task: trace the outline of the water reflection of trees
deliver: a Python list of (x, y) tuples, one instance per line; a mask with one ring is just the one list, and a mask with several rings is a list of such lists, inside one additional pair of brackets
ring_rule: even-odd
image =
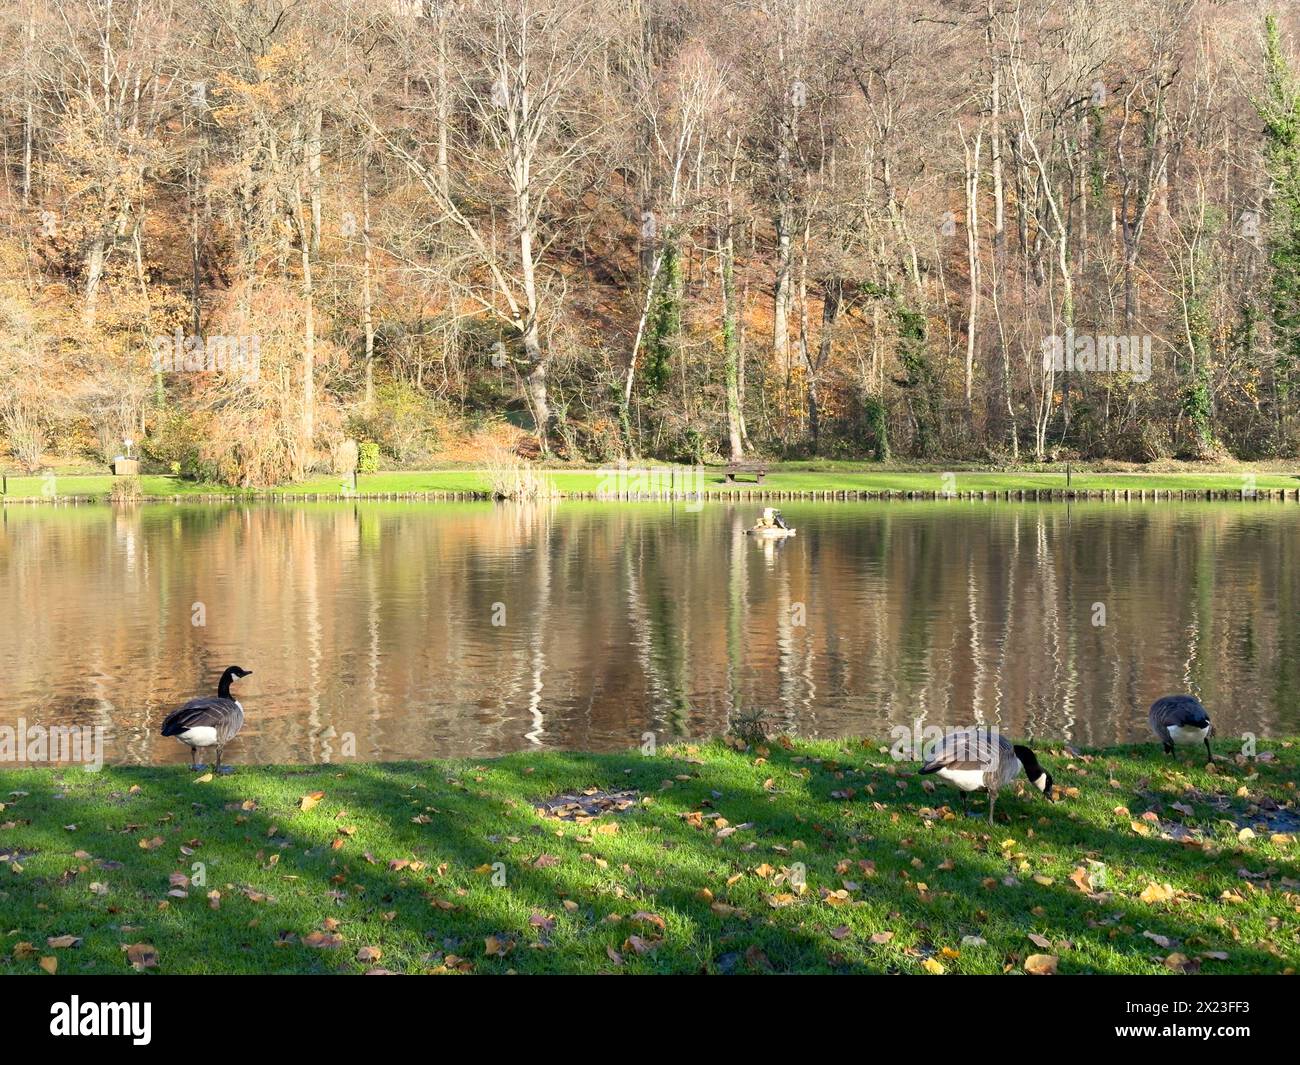
[[(552, 504), (441, 507), (372, 504), (10, 509), (0, 535), (0, 584), (9, 621), (0, 649), (0, 721), (36, 714), (46, 722), (112, 721), (115, 756), (136, 760), (181, 757), (152, 730), (168, 707), (208, 687), (231, 661), (256, 670), (241, 689), (250, 712), (244, 752), (256, 760), (336, 758), (346, 732), (362, 758), (489, 753), (526, 746), (626, 747), (651, 730), (664, 737), (720, 732), (733, 710), (763, 708), (804, 734), (885, 734), (890, 723), (995, 721), (1016, 732), (1105, 744), (1141, 736), (1144, 707), (1159, 693), (1192, 689), (1206, 699), (1222, 729), (1295, 730), (1300, 649), (1300, 512), (1260, 505), (1091, 507), (906, 504), (788, 508), (800, 536), (774, 548), (743, 537), (743, 509)], [(206, 608), (206, 626), (190, 624), (196, 601)], [(1092, 625), (1094, 603), (1105, 604), (1106, 625)], [(492, 624), (496, 603), (504, 605), (505, 625)]]

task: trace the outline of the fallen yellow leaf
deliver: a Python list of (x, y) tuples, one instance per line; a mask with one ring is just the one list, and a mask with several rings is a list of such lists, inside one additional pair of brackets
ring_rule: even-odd
[(1149, 904), (1168, 901), (1174, 898), (1175, 892), (1171, 885), (1167, 883), (1162, 885), (1152, 882), (1140, 894), (1140, 900)]
[(325, 796), (325, 791), (316, 791), (303, 796), (299, 799), (299, 808), (304, 811), (308, 811), (314, 808)]

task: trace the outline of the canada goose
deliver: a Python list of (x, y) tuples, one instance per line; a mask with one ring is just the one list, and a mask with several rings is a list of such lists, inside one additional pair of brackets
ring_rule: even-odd
[(1039, 763), (1033, 751), (1026, 746), (1012, 745), (1007, 739), (985, 727), (959, 729), (946, 735), (935, 745), (920, 772), (924, 774), (934, 773), (961, 789), (964, 809), (967, 803), (966, 793), (984, 787), (989, 793), (989, 824), (993, 823), (994, 804), (999, 790), (1009, 785), (1023, 769), (1027, 778), (1050, 801), (1052, 797), (1053, 778)]
[(216, 747), (215, 769), (220, 772), (223, 749), (241, 729), (244, 719), (242, 705), (230, 695), (232, 680), (252, 675), (250, 671), (231, 665), (222, 673), (216, 697), (202, 697), (191, 700), (167, 716), (160, 731), (163, 736), (173, 736), (191, 748), (191, 768), (196, 770), (196, 754), (198, 748)]
[(1172, 756), (1175, 752), (1175, 745), (1189, 745), (1203, 742), (1207, 752), (1207, 758), (1212, 761), (1212, 752), (1209, 740), (1212, 730), (1210, 720), (1204, 707), (1198, 699), (1189, 695), (1173, 695), (1160, 698), (1150, 708), (1148, 718), (1151, 730), (1162, 743), (1164, 751)]

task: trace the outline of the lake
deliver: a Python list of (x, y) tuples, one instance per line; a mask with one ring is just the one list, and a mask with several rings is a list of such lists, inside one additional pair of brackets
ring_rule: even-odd
[(757, 543), (742, 534), (758, 505), (365, 503), (7, 507), (0, 528), (0, 723), (103, 725), (109, 762), (185, 763), (189, 750), (156, 734), (165, 713), (191, 696), (210, 693), (228, 663), (255, 670), (237, 686), (248, 722), (226, 756), (234, 764), (479, 756), (536, 748), (606, 750), (723, 732), (732, 713), (765, 710), (775, 724), (808, 737), (888, 736), (891, 725), (996, 723), (1012, 735), (1101, 745), (1146, 738), (1145, 710), (1158, 695), (1189, 690), (1204, 700), (1221, 736), (1300, 732), (1300, 506), (1272, 503), (946, 503), (789, 503), (784, 513), (799, 535), (782, 543)]

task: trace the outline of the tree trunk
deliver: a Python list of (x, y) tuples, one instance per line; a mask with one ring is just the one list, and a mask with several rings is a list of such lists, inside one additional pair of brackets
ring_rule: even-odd
[(739, 461), (744, 455), (742, 432), (740, 388), (740, 360), (734, 275), (734, 244), (731, 230), (730, 199), (728, 194), (727, 213), (719, 234), (718, 250), (721, 267), (722, 324), (725, 372), (729, 457), (733, 461)]
[[(1002, 310), (1001, 295), (1006, 263), (1005, 194), (1004, 190), (1001, 115), (1001, 63), (993, 43), (993, 1), (989, 0), (986, 10), (986, 39), (991, 70), (990, 78), (991, 126), (991, 165), (994, 201), (993, 236), (992, 240), (993, 264), (990, 292), (997, 332), (999, 356), (996, 364), (1000, 369), (1002, 396), (1009, 422), (1007, 428), (1013, 459), (1018, 460), (1018, 428), (1014, 400), (1014, 384), (1010, 359), (1009, 342)], [(996, 398), (993, 403), (996, 410)]]
[(83, 324), (92, 328), (96, 322), (98, 297), (103, 276), (106, 254), (107, 235), (99, 232), (92, 241), (86, 259), (86, 277), (83, 312)]
[(439, 192), (444, 202), (448, 199), (450, 189), (448, 151), (450, 112), (447, 65), (447, 31), (445, 6), (439, 3), (437, 7), (437, 59), (436, 63), (437, 97), (435, 104), (437, 116), (437, 141), (435, 171)]
[(301, 429), (304, 448), (310, 448), (314, 438), (315, 372), (315, 334), (313, 266), (311, 246), (311, 223), (305, 212), (301, 170), (295, 174), (292, 190), (292, 207), (296, 223), (300, 255), (301, 291), (303, 302), (303, 356)]
[(322, 117), (322, 109), (318, 106), (312, 111), (307, 142), (307, 157), (311, 218), (311, 251), (313, 255), (319, 253), (321, 233), (322, 207), (321, 199)]
[(363, 259), (362, 294), (362, 313), (365, 344), (365, 383), (364, 402), (366, 410), (372, 410), (374, 402), (374, 343), (375, 339), (372, 294), (372, 258), (368, 169), (370, 146), (368, 137), (362, 160), (362, 205), (363, 209), (362, 228)]
[[(827, 363), (832, 349), (834, 326), (838, 316), (843, 294), (843, 279), (836, 277), (827, 280), (824, 285), (821, 328), (816, 359), (807, 361), (807, 416), (811, 450), (814, 455), (819, 454), (820, 432), (820, 412), (819, 393), (820, 375)], [(803, 348), (807, 359), (807, 344)]]
[[(25, 97), (22, 192), (23, 207), (29, 206), (32, 183), (32, 173), (35, 118), (33, 96), (34, 90), (30, 80), (25, 85)], [(33, 71), (32, 52), (35, 46), (36, 32), (34, 15), (35, 9), (34, 5), (29, 8), (27, 31), (24, 52), (24, 70)]]
[(775, 222), (776, 227), (775, 272), (773, 318), (773, 353), (777, 368), (784, 375), (788, 373), (790, 364), (788, 323), (791, 300), (791, 241), (789, 207), (783, 204), (778, 206)]
[(545, 360), (537, 326), (533, 321), (524, 333), (523, 342), (528, 367), (525, 379), (529, 403), (533, 414), (540, 448), (543, 455), (549, 455), (549, 436), (550, 414), (547, 389)]
[(980, 175), (980, 161), (983, 133), (982, 128), (976, 135), (973, 151), (966, 149), (966, 226), (969, 280), (969, 301), (964, 382), (965, 403), (968, 426), (973, 424), (973, 371), (978, 340), (978, 323), (980, 308), (981, 284), (981, 266), (978, 236), (978, 194)]

